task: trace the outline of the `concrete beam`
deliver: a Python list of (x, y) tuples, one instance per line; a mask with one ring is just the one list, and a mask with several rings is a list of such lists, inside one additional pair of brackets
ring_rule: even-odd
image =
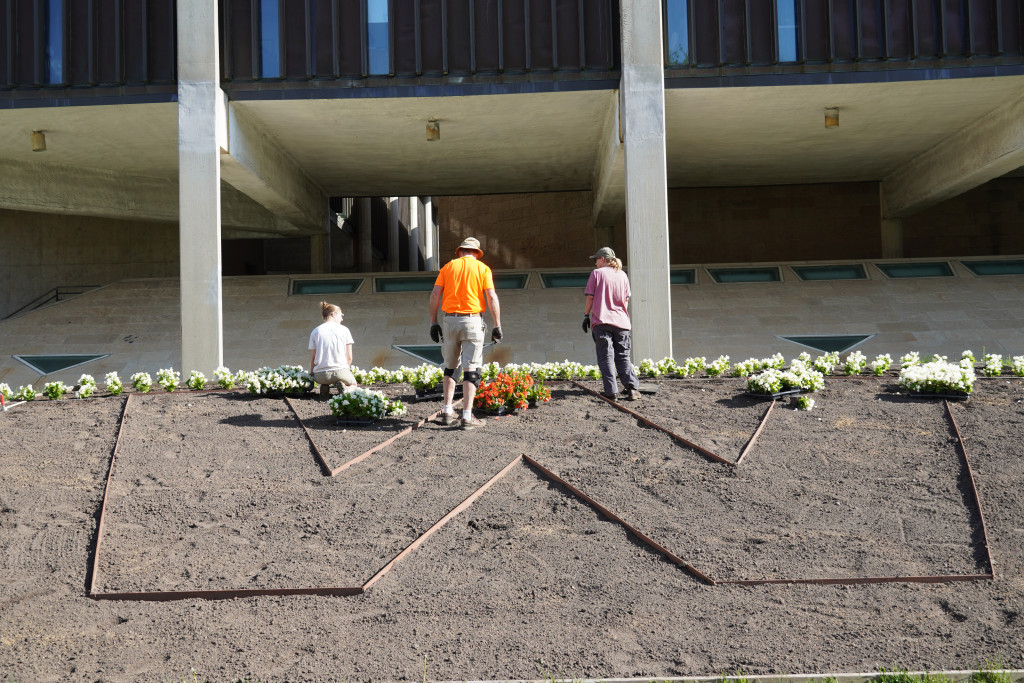
[(905, 217), (969, 190), (1024, 165), (1024, 97), (1019, 97), (999, 107), (897, 169), (883, 179), (882, 185), (887, 211), (885, 218)]
[[(118, 219), (163, 222), (177, 222), (179, 217), (179, 186), (176, 178), (159, 178), (100, 169), (86, 169), (8, 160), (0, 165), (0, 208), (41, 213), (57, 213)], [(300, 234), (297, 228), (230, 187), (222, 186), (222, 226), (275, 237)]]
[(226, 111), (226, 147), (222, 148), (221, 173), (224, 180), (276, 215), (310, 234), (322, 233), (327, 207), (327, 195), (273, 139), (270, 135), (243, 107), (227, 101), (224, 93), (219, 92)]
[(611, 95), (602, 131), (597, 161), (593, 173), (592, 187), (593, 197), (592, 220), (596, 228), (607, 228), (615, 225), (626, 210), (626, 198), (623, 136), (621, 123), (618, 90)]

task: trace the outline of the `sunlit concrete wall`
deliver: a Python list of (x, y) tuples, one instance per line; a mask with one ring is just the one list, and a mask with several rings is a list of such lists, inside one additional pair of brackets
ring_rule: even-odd
[(128, 278), (175, 276), (178, 271), (178, 233), (176, 224), (55, 214), (0, 210), (0, 301), (0, 319), (58, 286), (102, 285)]

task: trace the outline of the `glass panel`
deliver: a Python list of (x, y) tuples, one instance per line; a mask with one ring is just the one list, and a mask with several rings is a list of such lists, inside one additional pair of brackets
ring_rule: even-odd
[(545, 287), (552, 288), (585, 288), (591, 271), (585, 272), (563, 273), (539, 273)]
[(388, 40), (389, 0), (367, 0), (367, 33), (368, 55), (368, 72), (372, 75), (387, 75), (391, 73)]
[(695, 271), (692, 269), (675, 269), (670, 271), (670, 284), (674, 285), (687, 284), (693, 284), (695, 281)]
[(944, 262), (930, 262), (928, 263), (875, 264), (887, 277), (892, 278), (944, 277), (949, 277), (954, 275), (948, 263)]
[(781, 281), (778, 267), (763, 267), (761, 268), (724, 268), (708, 269), (708, 271), (716, 282), (721, 283), (766, 282), (776, 282)]
[(862, 265), (858, 264), (843, 264), (839, 265), (801, 266), (791, 266), (795, 273), (799, 276), (801, 280), (833, 280), (856, 279), (866, 279), (866, 272)]
[(297, 295), (321, 294), (338, 293), (356, 293), (364, 281), (360, 278), (356, 279), (336, 279), (314, 280), (296, 280), (292, 282), (291, 295)]
[(48, 0), (47, 7), (47, 38), (46, 42), (47, 60), (47, 84), (60, 84), (64, 82), (63, 73), (63, 58), (64, 54), (63, 45), (63, 16), (64, 4), (63, 0)]
[(1024, 261), (1020, 260), (996, 260), (992, 261), (962, 261), (962, 264), (977, 276), (1012, 275), (1024, 274)]
[(843, 353), (857, 346), (874, 335), (798, 335), (796, 336), (783, 336), (779, 338), (789, 341), (826, 353), (834, 352)]
[(393, 345), (394, 348), (410, 355), (420, 360), (440, 366), (443, 365), (443, 355), (440, 345)]
[(280, 58), (279, 0), (261, 0), (261, 70), (262, 78), (277, 78), (281, 77)]
[(777, 0), (777, 22), (779, 53), (779, 62), (792, 62), (798, 60), (797, 37), (797, 21), (795, 7), (795, 0)]
[(418, 276), (387, 278), (375, 278), (375, 291), (378, 293), (401, 292), (419, 292), (424, 291), (428, 292), (432, 290), (436, 279), (436, 275), (416, 277)]
[(688, 21), (687, 12), (687, 0), (667, 0), (666, 9), (667, 43), (668, 65), (688, 65), (690, 61)]
[(66, 354), (62, 355), (13, 355), (17, 359), (43, 375), (49, 374), (64, 370), (106, 357), (110, 354)]
[(503, 273), (493, 275), (494, 283), (496, 289), (526, 289), (528, 278), (528, 274), (524, 273)]

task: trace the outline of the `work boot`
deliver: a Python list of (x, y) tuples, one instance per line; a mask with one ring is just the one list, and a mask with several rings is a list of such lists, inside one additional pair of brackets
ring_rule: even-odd
[(328, 399), (330, 396), (330, 384), (321, 384), (319, 390), (319, 395), (321, 399)]
[(637, 389), (634, 388), (629, 390), (628, 400), (632, 401), (636, 401), (640, 399), (641, 395)]
[(601, 392), (600, 395), (602, 397), (609, 400), (614, 401), (618, 398), (617, 397), (614, 393), (609, 393)]
[(484, 421), (479, 419), (472, 415), (470, 418), (463, 418), (461, 422), (461, 430), (471, 430), (484, 427), (488, 424)]

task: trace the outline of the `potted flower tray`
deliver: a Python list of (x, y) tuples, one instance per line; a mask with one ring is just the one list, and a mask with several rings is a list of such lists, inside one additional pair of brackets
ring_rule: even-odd
[(377, 418), (359, 418), (348, 417), (344, 418), (340, 418), (336, 420), (336, 425), (344, 427), (364, 427), (372, 425), (380, 420)]
[(778, 400), (783, 397), (799, 394), (803, 393), (803, 389), (797, 388), (771, 393), (744, 392), (745, 395), (762, 400)]

